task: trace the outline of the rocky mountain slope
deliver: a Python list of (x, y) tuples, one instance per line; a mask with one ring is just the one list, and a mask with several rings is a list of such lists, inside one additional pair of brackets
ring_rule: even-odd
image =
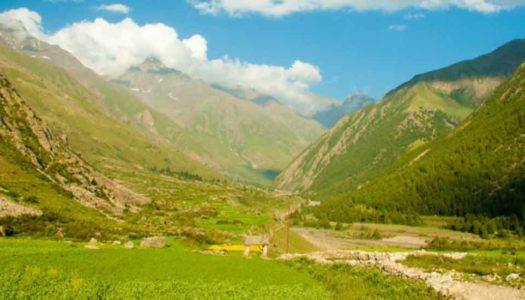
[(71, 194), (77, 200), (83, 205), (113, 214), (119, 214), (126, 210), (135, 211), (138, 205), (143, 205), (149, 202), (147, 198), (131, 191), (97, 172), (84, 161), (75, 153), (68, 149), (66, 137), (59, 138), (55, 136), (42, 120), (33, 112), (4, 75), (0, 73), (0, 134), (2, 146), (14, 148), (26, 160), (31, 163), (33, 168), (50, 182)]
[(134, 67), (115, 81), (126, 87), (154, 111), (162, 112), (178, 125), (188, 131), (190, 135), (207, 149), (218, 167), (233, 177), (242, 177), (253, 182), (271, 182), (273, 173), (284, 168), (289, 161), (322, 133), (322, 128), (317, 122), (304, 118), (274, 99), (267, 99), (254, 91), (244, 93), (242, 98), (234, 93), (213, 87), (204, 82), (192, 79), (176, 70), (167, 68), (155, 59), (149, 59), (141, 65)]
[(387, 94), (384, 99), (376, 104), (367, 106), (341, 120), (334, 128), (324, 135), (299, 156), (277, 179), (277, 186), (282, 189), (311, 192), (316, 197), (325, 199), (327, 195), (342, 193), (358, 187), (374, 176), (379, 174), (399, 157), (408, 151), (418, 148), (455, 127), (463, 121), (485, 97), (501, 83), (510, 70), (525, 60), (525, 40), (518, 40), (503, 46), (493, 52), (470, 61), (462, 62), (447, 68), (416, 77), (412, 80)]
[(516, 215), (523, 220), (525, 209), (525, 125), (525, 65), (522, 65), (512, 77), (501, 85), (486, 101), (481, 107), (454, 130), (442, 137), (405, 155), (386, 172), (358, 189), (326, 201), (319, 209), (320, 213), (328, 215), (332, 219), (346, 219), (354, 205), (361, 203), (379, 210), (389, 211), (412, 212), (428, 214), (463, 215), (469, 213), (482, 214), (494, 217), (504, 215)]

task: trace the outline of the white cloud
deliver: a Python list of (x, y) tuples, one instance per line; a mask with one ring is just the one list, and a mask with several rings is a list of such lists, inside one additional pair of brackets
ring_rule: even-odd
[(396, 25), (391, 25), (387, 28), (392, 31), (402, 32), (406, 30), (407, 29), (407, 25), (401, 24), (394, 24)]
[(28, 34), (35, 37), (40, 38), (44, 37), (43, 30), (41, 23), (41, 17), (38, 13), (31, 11), (26, 8), (21, 8), (7, 11), (0, 14), (0, 24), (2, 24), (6, 27), (10, 29), (15, 30), (21, 35), (26, 35)]
[(494, 13), (503, 10), (511, 9), (517, 6), (525, 5), (525, 0), (248, 0), (188, 0), (194, 7), (203, 13), (214, 14), (221, 12), (225, 12), (232, 15), (240, 15), (250, 13), (256, 13), (268, 16), (277, 17), (291, 14), (301, 12), (321, 10), (330, 10), (349, 9), (359, 11), (368, 11), (373, 10), (391, 12), (406, 9), (421, 9), (430, 10), (447, 9), (452, 7), (484, 13)]
[(129, 7), (123, 4), (120, 4), (116, 3), (118, 4), (100, 5), (98, 8), (98, 10), (102, 10), (117, 13), (128, 14), (131, 10)]
[(117, 23), (111, 23), (101, 18), (91, 21), (83, 21), (69, 25), (50, 35), (45, 35), (42, 31), (40, 15), (24, 9), (23, 13), (6, 12), (0, 16), (4, 21), (21, 19), (38, 32), (34, 35), (52, 44), (56, 44), (73, 54), (85, 65), (102, 75), (117, 77), (131, 67), (140, 64), (150, 57), (156, 58), (168, 66), (179, 70), (194, 78), (231, 88), (250, 88), (272, 96), (303, 112), (310, 112), (317, 108), (313, 97), (310, 92), (310, 87), (322, 80), (320, 72), (316, 66), (297, 60), (288, 67), (253, 64), (226, 57), (209, 59), (207, 53), (207, 40), (198, 34), (182, 40), (174, 29), (161, 23), (140, 25), (129, 18)]

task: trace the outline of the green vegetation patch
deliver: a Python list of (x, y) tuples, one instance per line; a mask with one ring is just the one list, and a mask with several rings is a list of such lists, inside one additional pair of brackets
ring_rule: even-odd
[(332, 294), (334, 299), (442, 299), (441, 295), (429, 288), (422, 282), (415, 282), (404, 278), (388, 275), (376, 269), (370, 269), (358, 267), (352, 267), (344, 265), (320, 266), (306, 260), (299, 260), (290, 263), (296, 268), (306, 270), (316, 279), (321, 282)]
[(487, 275), (496, 274), (500, 276), (505, 276), (514, 273), (525, 275), (525, 253), (521, 252), (512, 254), (507, 252), (506, 254), (499, 251), (470, 254), (463, 259), (454, 259), (442, 256), (410, 256), (402, 263), (408, 266), (420, 268), (430, 271), (438, 269), (453, 270), (460, 272), (473, 274), (482, 276)]

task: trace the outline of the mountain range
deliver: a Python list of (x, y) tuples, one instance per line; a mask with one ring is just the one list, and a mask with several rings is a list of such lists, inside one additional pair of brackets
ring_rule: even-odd
[[(341, 102), (316, 96), (320, 111), (297, 112), (277, 99), (254, 90), (225, 88), (194, 79), (151, 58), (113, 79), (104, 78), (82, 65), (75, 57), (58, 47), (32, 37), (21, 38), (11, 29), (0, 27), (0, 137), (0, 166), (8, 171), (0, 176), (0, 204), (13, 210), (49, 216), (49, 210), (63, 217), (70, 215), (80, 219), (120, 221), (128, 212), (153, 211), (158, 205), (176, 210), (167, 197), (177, 197), (217, 199), (216, 190), (226, 195), (218, 205), (238, 205), (228, 197), (248, 197), (264, 207), (270, 196), (240, 188), (235, 181), (269, 187), (275, 179), (276, 189), (297, 192), (323, 203), (314, 210), (318, 217), (337, 221), (352, 222), (368, 214), (380, 215), (385, 211), (402, 213), (460, 215), (475, 213), (497, 216), (523, 212), (524, 136), (524, 83), (525, 40), (512, 41), (488, 54), (417, 76), (389, 92), (379, 101), (361, 94), (354, 95)], [(156, 186), (147, 181), (153, 178), (167, 180), (174, 185), (169, 195), (159, 194)], [(146, 229), (150, 225), (147, 221), (141, 223)], [(31, 197), (34, 192), (44, 196)], [(34, 190), (25, 187), (29, 182)]]
[(284, 168), (291, 158), (297, 154), (322, 133), (322, 127), (315, 121), (301, 116), (272, 97), (261, 95), (255, 91), (228, 91), (211, 86), (203, 81), (195, 80), (176, 70), (165, 67), (160, 61), (152, 58), (138, 66), (134, 67), (114, 81), (128, 89), (153, 111), (161, 112), (173, 122), (184, 129), (201, 145), (210, 153), (210, 162), (216, 165), (218, 169), (223, 170), (232, 178), (241, 177), (254, 182), (266, 180), (271, 183), (273, 174)]
[(205, 177), (226, 178), (262, 185), (271, 185), (274, 177), (296, 155), (323, 132), (322, 126), (314, 120), (302, 116), (275, 99), (260, 102), (266, 97), (253, 91), (242, 91), (243, 98), (198, 80), (194, 80), (176, 70), (166, 68), (154, 59), (149, 59), (111, 82), (82, 65), (75, 57), (58, 47), (29, 36), (21, 37), (18, 31), (0, 26), (0, 44), (4, 45), (2, 49), (5, 72), (13, 81), (22, 80), (21, 76), (33, 77), (37, 76), (59, 91), (78, 101), (64, 105), (65, 99), (43, 102), (42, 93), (35, 93), (34, 87), (22, 86), (21, 91), (37, 97), (26, 97), (36, 111), (57, 131), (67, 133), (70, 138), (72, 147), (84, 153), (89, 160), (101, 166), (118, 165), (127, 167), (131, 165), (158, 168), (168, 167), (174, 170), (199, 174)]
[(329, 199), (318, 208), (318, 213), (334, 220), (347, 221), (356, 215), (352, 213), (357, 205), (363, 204), (372, 209), (380, 211), (396, 211), (406, 213), (450, 215), (480, 214), (492, 217), (513, 215), (522, 220), (525, 216), (525, 176), (525, 63), (507, 80), (484, 100), (483, 104), (459, 126), (441, 137), (404, 155), (385, 172), (366, 183), (359, 188)]
[(439, 70), (416, 76), (411, 80), (390, 92), (380, 101), (372, 105), (368, 105), (344, 118), (297, 157), (277, 179), (276, 184), (279, 189), (303, 192), (317, 199), (324, 199), (359, 188), (364, 184), (387, 169), (401, 156), (408, 152), (419, 148), (448, 132), (463, 122), (484, 100), (498, 86), (525, 60), (525, 40), (515, 40), (490, 53), (471, 60), (461, 62)]

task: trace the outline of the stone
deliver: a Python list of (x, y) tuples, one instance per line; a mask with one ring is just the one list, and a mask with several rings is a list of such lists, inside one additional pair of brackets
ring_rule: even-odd
[(131, 241), (129, 241), (124, 244), (124, 248), (129, 249), (133, 249), (134, 247), (134, 243)]
[(97, 239), (93, 238), (91, 238), (89, 242), (89, 244), (97, 244), (98, 240), (97, 242)]
[(142, 239), (141, 244), (140, 242), (140, 247), (145, 248), (163, 248), (166, 246), (166, 242), (165, 238), (160, 236), (155, 236), (157, 237), (149, 237)]
[(506, 280), (507, 282), (514, 281), (520, 278), (520, 275), (516, 273), (513, 273), (509, 274), (506, 278)]
[(64, 235), (61, 229), (59, 228), (58, 228), (54, 235), (55, 235), (56, 238), (60, 239), (64, 238)]
[(117, 240), (115, 240), (114, 242), (113, 240), (113, 245), (121, 245), (121, 241)]
[(88, 244), (84, 246), (85, 249), (90, 250), (97, 250), (100, 248), (97, 246), (92, 244)]

